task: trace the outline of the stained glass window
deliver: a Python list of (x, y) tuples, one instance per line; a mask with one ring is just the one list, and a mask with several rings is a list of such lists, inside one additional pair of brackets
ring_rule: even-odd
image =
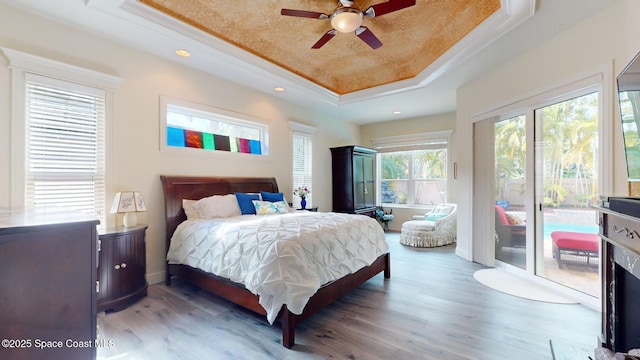
[(192, 148), (210, 151), (221, 151), (259, 155), (268, 155), (268, 126), (258, 120), (245, 115), (211, 107), (163, 97), (161, 100), (163, 104), (164, 130), (165, 137), (164, 146), (172, 148)]

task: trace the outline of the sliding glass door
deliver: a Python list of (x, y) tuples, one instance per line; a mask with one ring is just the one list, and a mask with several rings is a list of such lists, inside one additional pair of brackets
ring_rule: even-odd
[(589, 207), (597, 201), (598, 192), (598, 92), (593, 92), (537, 108), (534, 112), (535, 130), (535, 201), (536, 205), (535, 268), (536, 275), (595, 297), (600, 295), (599, 266), (598, 229), (595, 211)]
[(495, 259), (522, 269), (526, 269), (526, 254), (527, 248), (526, 239), (525, 174), (526, 150), (526, 118), (524, 114), (496, 122), (494, 128), (495, 144), (494, 148), (495, 164), (495, 203), (494, 207), (495, 227)]
[(513, 267), (524, 270), (525, 276), (535, 276), (551, 282), (556, 286), (569, 289), (596, 298), (600, 296), (599, 266), (600, 258), (598, 230), (595, 211), (591, 209), (599, 194), (598, 159), (599, 131), (599, 92), (593, 86), (591, 91), (585, 89), (544, 101), (523, 110), (520, 115), (500, 119), (494, 123), (494, 163), (495, 171), (494, 188), (495, 260), (502, 266)]

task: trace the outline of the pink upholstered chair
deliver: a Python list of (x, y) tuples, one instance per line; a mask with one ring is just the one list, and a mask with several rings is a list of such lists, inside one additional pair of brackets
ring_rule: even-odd
[(507, 214), (502, 206), (498, 205), (495, 205), (495, 221), (496, 243), (496, 250), (500, 250), (504, 247), (511, 247), (509, 248), (517, 247), (522, 248), (526, 246), (526, 225), (512, 225), (509, 221)]

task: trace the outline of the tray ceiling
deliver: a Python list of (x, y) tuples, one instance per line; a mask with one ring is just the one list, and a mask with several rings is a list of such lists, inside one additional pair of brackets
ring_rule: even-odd
[[(370, 27), (385, 45), (374, 51), (352, 34), (339, 34), (318, 51), (309, 49), (330, 27), (329, 21), (282, 16), (279, 10), (286, 8), (331, 13), (337, 4), (337, 0), (286, 0), (236, 1), (210, 0), (182, 0), (184, 18), (169, 15), (168, 4), (153, 2), (157, 8), (142, 2), (151, 0), (0, 0), (0, 3), (19, 8), (84, 31), (90, 32), (169, 61), (269, 95), (326, 117), (361, 124), (445, 113), (456, 110), (456, 93), (460, 87), (613, 3), (618, 0), (506, 0), (484, 2), (465, 0), (417, 0), (414, 6), (372, 19), (366, 18), (364, 25)], [(214, 19), (213, 23), (220, 23), (217, 36), (186, 17)], [(430, 40), (415, 40), (426, 29), (434, 29), (441, 35)], [(356, 0), (356, 5), (362, 8), (381, 3), (374, 0)], [(467, 19), (475, 20), (466, 32), (452, 34), (452, 30), (472, 22)], [(177, 56), (175, 51), (180, 48), (190, 50), (193, 56), (186, 58)], [(430, 57), (421, 51), (438, 47), (443, 54)], [(450, 39), (454, 35), (461, 38), (451, 45), (443, 46), (442, 39)], [(360, 82), (361, 78), (377, 80), (368, 85), (349, 86)], [(270, 54), (258, 52), (265, 48), (273, 50)], [(324, 79), (340, 79), (333, 85)], [(284, 87), (284, 92), (274, 92), (275, 87)], [(415, 18), (420, 19), (416, 25), (408, 25)], [(392, 75), (380, 81), (385, 72)]]
[[(209, 0), (139, 0), (144, 4), (229, 43), (302, 77), (338, 95), (342, 95), (416, 77), (480, 24), (501, 8), (501, 0), (418, 0), (414, 6), (371, 19), (366, 17), (364, 23), (382, 42), (384, 46), (373, 50), (352, 33), (340, 33), (320, 49), (310, 48), (331, 26), (329, 20), (291, 17), (280, 15), (280, 10), (284, 8), (314, 11), (331, 14), (338, 4), (336, 0), (292, 0), (270, 1), (238, 0), (231, 1)], [(354, 5), (363, 10), (384, 0), (356, 0)]]

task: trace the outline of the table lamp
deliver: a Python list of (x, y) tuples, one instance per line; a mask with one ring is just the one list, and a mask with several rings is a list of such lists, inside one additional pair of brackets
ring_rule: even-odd
[(136, 213), (139, 212), (147, 211), (141, 192), (129, 191), (125, 191), (123, 192), (118, 192), (115, 196), (110, 213), (124, 213), (123, 224), (126, 227), (132, 227), (137, 225), (137, 217)]

